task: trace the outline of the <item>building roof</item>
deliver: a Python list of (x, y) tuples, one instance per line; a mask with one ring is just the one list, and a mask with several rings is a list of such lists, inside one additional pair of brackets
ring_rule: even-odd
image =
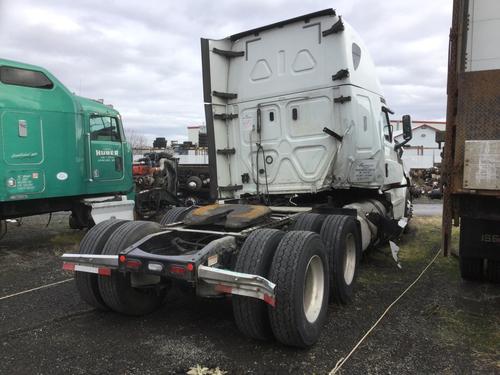
[[(446, 129), (446, 122), (440, 121), (420, 121), (416, 120), (418, 121), (412, 121), (412, 130), (416, 130), (416, 129), (424, 127), (428, 127), (435, 130), (436, 131), (445, 131)], [(394, 132), (393, 137), (397, 137), (402, 135), (402, 130), (398, 130)], [(390, 120), (391, 124), (397, 124), (402, 122), (399, 120)]]
[[(446, 127), (446, 122), (444, 121), (428, 121), (412, 120), (412, 129), (415, 129), (421, 126), (426, 125), (440, 131), (444, 131)], [(390, 120), (391, 124), (399, 124), (403, 122), (400, 120)]]

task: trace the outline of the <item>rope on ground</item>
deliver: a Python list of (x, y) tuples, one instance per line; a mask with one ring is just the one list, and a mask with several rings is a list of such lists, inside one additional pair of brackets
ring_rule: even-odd
[(38, 290), (58, 285), (64, 283), (74, 280), (74, 278), (71, 278), (67, 279), (49, 284), (44, 285), (34, 288), (23, 291), (9, 295), (2, 297), (0, 297), (0, 300), (2, 300), (10, 298), (24, 294)]
[(329, 375), (336, 374), (345, 363), (352, 355), (376, 327), (385, 316), (396, 303), (414, 286), (436, 260), (441, 251), (442, 250), (438, 250), (435, 255), (432, 259), (413, 282), (394, 300), (387, 308), (378, 319), (372, 326), (351, 350), (346, 357), (342, 357), (336, 364), (334, 368), (330, 371)]

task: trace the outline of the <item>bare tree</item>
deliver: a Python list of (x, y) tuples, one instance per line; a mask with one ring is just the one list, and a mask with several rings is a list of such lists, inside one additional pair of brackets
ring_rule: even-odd
[(131, 128), (126, 128), (125, 131), (127, 140), (131, 145), (133, 149), (146, 149), (152, 146), (148, 144), (146, 137), (135, 129)]

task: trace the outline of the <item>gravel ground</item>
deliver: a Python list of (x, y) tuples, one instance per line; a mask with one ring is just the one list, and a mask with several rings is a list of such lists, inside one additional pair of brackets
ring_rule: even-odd
[[(235, 327), (230, 299), (203, 300), (177, 291), (172, 292), (163, 308), (145, 317), (133, 318), (93, 310), (80, 301), (72, 281), (0, 301), (1, 374), (115, 373), (128, 374), (182, 374), (198, 364), (210, 368), (218, 367), (230, 374), (324, 374), (329, 372), (340, 358), (346, 355), (386, 308), (416, 277), (437, 251), (439, 244), (439, 219), (435, 217), (413, 219), (409, 233), (399, 242), (402, 270), (397, 267), (387, 247), (371, 250), (362, 261), (356, 295), (350, 306), (330, 305), (328, 322), (318, 343), (308, 351), (284, 347), (274, 342), (259, 342), (242, 337)], [(500, 339), (500, 286), (464, 282), (459, 278), (457, 259), (440, 257), (415, 287), (398, 303), (340, 370), (344, 374), (500, 373), (498, 350)], [(0, 297), (72, 277), (69, 273), (60, 270), (59, 254), (75, 250), (83, 232), (67, 229), (67, 215), (56, 214), (47, 228), (48, 216), (26, 218), (20, 228), (10, 223), (8, 233), (0, 243)]]

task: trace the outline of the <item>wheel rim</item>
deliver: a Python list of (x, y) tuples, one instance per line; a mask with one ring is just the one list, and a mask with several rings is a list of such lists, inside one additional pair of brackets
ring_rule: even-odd
[(348, 233), (346, 237), (346, 246), (344, 260), (343, 264), (344, 276), (344, 280), (347, 285), (349, 285), (353, 282), (356, 266), (356, 245), (354, 237), (352, 233)]
[(316, 321), (319, 315), (323, 304), (324, 294), (324, 270), (322, 261), (320, 257), (315, 254), (309, 261), (306, 270), (304, 285), (303, 306), (305, 315), (308, 322), (313, 323)]

